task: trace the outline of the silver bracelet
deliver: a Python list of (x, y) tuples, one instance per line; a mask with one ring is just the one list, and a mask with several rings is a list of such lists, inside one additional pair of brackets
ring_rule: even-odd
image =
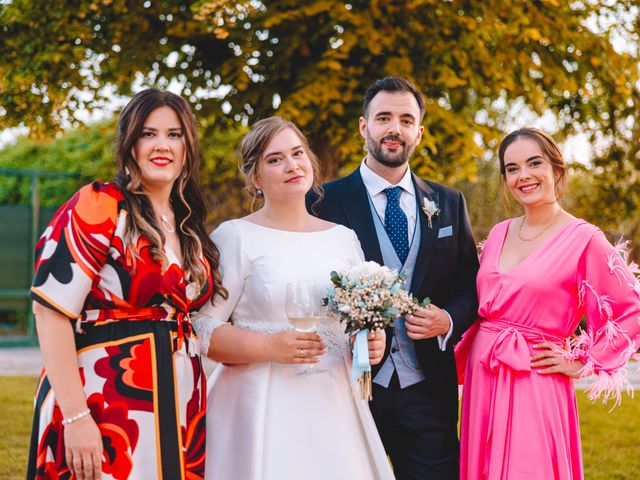
[(61, 422), (62, 425), (65, 426), (70, 424), (90, 414), (91, 412), (89, 408), (87, 408), (87, 409), (71, 417), (63, 419)]

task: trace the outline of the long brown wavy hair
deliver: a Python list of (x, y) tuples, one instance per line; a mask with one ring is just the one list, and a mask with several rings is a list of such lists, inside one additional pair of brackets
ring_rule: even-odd
[[(170, 202), (175, 216), (178, 236), (183, 257), (183, 267), (186, 278), (196, 283), (198, 292), (204, 286), (207, 280), (206, 270), (201, 260), (202, 255), (208, 262), (212, 271), (214, 292), (226, 299), (228, 295), (222, 284), (221, 275), (219, 271), (219, 251), (207, 234), (205, 226), (206, 211), (205, 202), (198, 186), (197, 181), (201, 159), (201, 151), (197, 133), (196, 120), (188, 103), (178, 95), (156, 89), (146, 89), (134, 96), (120, 114), (117, 128), (116, 153), (118, 172), (116, 176), (116, 183), (122, 192), (128, 205), (127, 227), (124, 239), (131, 247), (135, 247), (134, 241), (140, 236), (147, 238), (151, 244), (150, 251), (153, 258), (166, 266), (169, 262), (162, 248), (165, 243), (165, 236), (157, 220), (153, 206), (143, 188), (140, 169), (133, 155), (133, 147), (140, 137), (146, 119), (153, 110), (165, 106), (170, 107), (178, 116), (184, 133), (185, 159), (182, 172), (173, 185), (170, 197)], [(136, 248), (130, 250), (136, 255)]]

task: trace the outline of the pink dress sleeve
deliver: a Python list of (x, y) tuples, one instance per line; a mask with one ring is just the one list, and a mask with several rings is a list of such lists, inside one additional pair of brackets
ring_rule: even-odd
[(584, 365), (582, 376), (597, 374), (597, 378), (588, 391), (588, 399), (595, 400), (602, 397), (604, 404), (610, 399), (615, 399), (614, 407), (620, 404), (622, 391), (632, 392), (632, 388), (625, 376), (625, 367), (640, 345), (640, 286), (630, 267), (626, 263), (627, 257), (623, 244), (613, 248), (602, 232), (598, 230), (588, 243), (578, 265), (577, 279), (579, 302), (585, 313), (587, 329), (571, 341), (571, 357), (580, 360)]

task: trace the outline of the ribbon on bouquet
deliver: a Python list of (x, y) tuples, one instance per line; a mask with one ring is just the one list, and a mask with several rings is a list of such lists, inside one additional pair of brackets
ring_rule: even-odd
[(361, 395), (364, 400), (371, 400), (372, 391), (371, 384), (371, 367), (369, 359), (368, 338), (369, 329), (364, 329), (357, 332), (355, 336), (352, 357), (351, 382), (352, 384), (358, 381), (360, 385)]
[(367, 338), (369, 330), (365, 329), (360, 331), (355, 335), (352, 360), (351, 381), (352, 384), (359, 379), (365, 372), (371, 372), (371, 366), (369, 360), (368, 340)]

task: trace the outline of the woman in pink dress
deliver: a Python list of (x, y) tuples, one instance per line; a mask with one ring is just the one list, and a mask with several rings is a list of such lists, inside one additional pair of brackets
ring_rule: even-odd
[[(640, 287), (624, 260), (624, 252), (612, 246), (598, 228), (565, 212), (556, 200), (566, 186), (566, 169), (561, 153), (553, 139), (539, 130), (527, 128), (510, 133), (499, 147), (500, 168), (503, 181), (513, 197), (524, 207), (524, 216), (507, 220), (496, 225), (487, 238), (477, 279), (480, 318), (457, 346), (458, 370), (464, 382), (461, 422), (461, 479), (583, 479), (578, 415), (573, 379), (594, 374), (598, 376), (589, 391), (589, 399), (613, 399), (616, 405), (621, 401), (621, 391), (632, 389), (624, 377), (624, 366), (640, 345)], [(572, 339), (582, 317), (586, 316), (586, 330)]]

